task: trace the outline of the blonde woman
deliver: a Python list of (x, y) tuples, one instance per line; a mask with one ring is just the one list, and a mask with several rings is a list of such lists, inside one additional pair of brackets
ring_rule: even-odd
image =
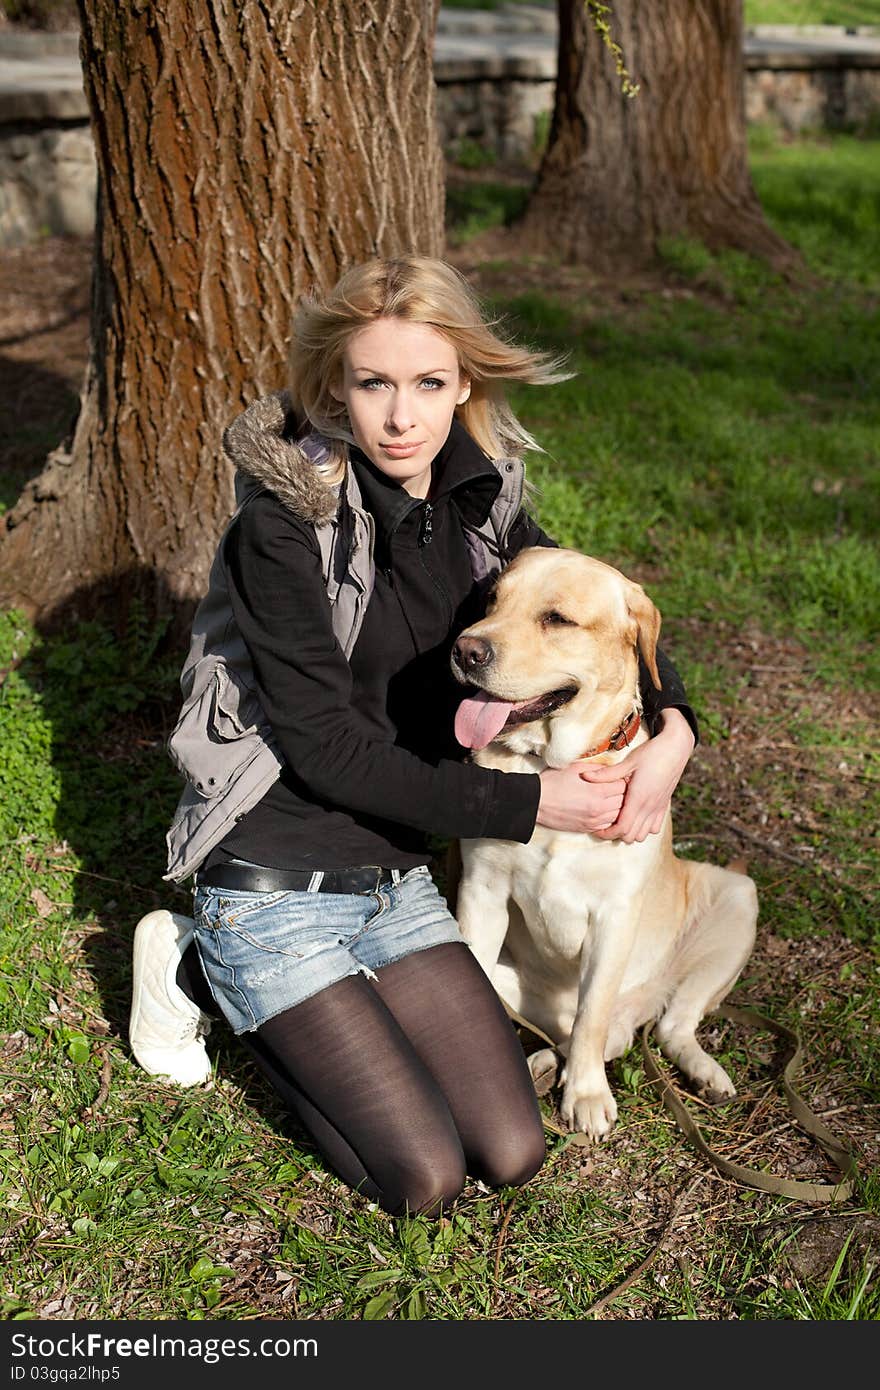
[(493, 332), (462, 276), (440, 260), (405, 257), (352, 268), (328, 294), (305, 300), (294, 317), (288, 391), (256, 402), (225, 432), (225, 447), (236, 467), (239, 508), (221, 541), (182, 677), (184, 705), (170, 749), (188, 780), (168, 839), (170, 880), (194, 879), (194, 918), (153, 912), (137, 926), (130, 1038), (135, 1055), (146, 1069), (188, 1086), (211, 1075), (202, 1035), (218, 1011), (231, 1024), (339, 1176), (390, 1213), (437, 1212), (453, 1203), (469, 1174), (493, 1186), (524, 1183), (541, 1167), (545, 1149), (540, 1113), (520, 1044), (495, 992), (469, 952), (428, 871), (427, 835), (528, 840), (536, 824), (633, 840), (656, 831), (695, 742), (694, 722), (680, 679), (661, 653), (662, 691), (645, 682), (652, 739), (622, 764), (584, 776), (577, 768), (508, 775), (463, 762), (452, 731), (459, 688), (450, 675), (450, 653), (456, 634), (478, 616), (486, 583), (519, 549), (552, 543), (523, 508), (523, 450), (534, 445), (503, 396), (506, 383), (559, 381), (559, 365)]

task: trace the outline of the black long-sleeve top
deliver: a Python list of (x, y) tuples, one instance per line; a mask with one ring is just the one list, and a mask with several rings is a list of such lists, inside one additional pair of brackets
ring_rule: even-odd
[[(208, 858), (208, 865), (234, 856), (278, 868), (333, 869), (373, 863), (406, 870), (427, 860), (427, 836), (528, 840), (534, 828), (541, 788), (537, 775), (505, 773), (464, 762), (453, 733), (454, 713), (463, 692), (450, 672), (451, 649), (457, 633), (481, 616), (481, 597), (473, 579), (462, 526), (485, 521), (500, 484), (498, 473), (457, 421), (434, 464), (430, 502), (412, 497), (353, 449), (352, 458), (365, 505), (376, 521), (375, 584), (354, 649), (347, 660), (334, 636), (315, 531), (267, 490), (247, 506), (227, 538), (232, 611), (252, 658), (259, 697), (286, 762), (279, 779)], [(649, 723), (665, 707), (678, 706), (696, 728), (681, 681), (668, 659), (658, 651), (662, 690), (642, 681)], [(523, 510), (508, 534), (510, 555), (530, 545), (555, 545)]]

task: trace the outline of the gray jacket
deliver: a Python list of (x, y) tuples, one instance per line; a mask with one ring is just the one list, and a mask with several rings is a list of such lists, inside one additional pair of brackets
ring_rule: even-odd
[[(236, 510), (220, 540), (210, 574), (208, 590), (195, 615), (190, 647), (181, 676), (183, 705), (167, 749), (186, 783), (167, 837), (168, 863), (165, 879), (179, 882), (192, 875), (233, 824), (255, 806), (278, 778), (284, 762), (259, 702), (249, 655), (234, 619), (229, 596), (224, 541), (243, 508), (264, 489), (270, 490), (299, 518), (314, 526), (319, 545), (334, 634), (347, 658), (355, 645), (374, 584), (373, 521), (364, 507), (352, 468), (339, 487), (328, 485), (319, 468), (328, 451), (326, 441), (316, 433), (295, 441), (296, 420), (288, 393), (279, 391), (254, 403), (224, 432), (224, 449), (236, 468)], [(503, 483), (485, 525), (466, 534), (474, 579), (481, 580), (501, 569), (506, 536), (521, 507), (524, 483), (523, 462), (513, 458), (493, 461)]]

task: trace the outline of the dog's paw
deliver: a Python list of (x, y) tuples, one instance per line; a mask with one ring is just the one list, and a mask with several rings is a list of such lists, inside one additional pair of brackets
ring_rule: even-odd
[(685, 1032), (681, 1034), (664, 1030), (662, 1019), (657, 1031), (658, 1039), (665, 1054), (679, 1069), (688, 1080), (696, 1094), (708, 1103), (717, 1104), (727, 1101), (736, 1095), (736, 1088), (724, 1068), (700, 1046), (693, 1034)]
[(558, 1056), (552, 1048), (545, 1048), (532, 1053), (528, 1058), (528, 1064), (537, 1096), (543, 1096), (555, 1085), (559, 1066)]
[(696, 1094), (705, 1102), (712, 1105), (721, 1104), (736, 1096), (736, 1089), (726, 1071), (714, 1060), (707, 1057), (692, 1078)]
[(695, 1087), (696, 1093), (701, 1100), (710, 1105), (720, 1105), (726, 1103), (736, 1096), (736, 1089), (730, 1081), (723, 1069), (719, 1068), (723, 1080), (723, 1084), (715, 1084), (705, 1083), (699, 1084)]
[(717, 1106), (725, 1104), (733, 1098), (736, 1094), (735, 1090), (722, 1092), (711, 1088), (700, 1088), (696, 1093), (701, 1101), (711, 1106)]
[(611, 1131), (617, 1119), (617, 1106), (610, 1089), (578, 1095), (569, 1087), (565, 1087), (560, 1108), (560, 1112), (563, 1120), (571, 1130), (581, 1131), (594, 1141), (606, 1138)]

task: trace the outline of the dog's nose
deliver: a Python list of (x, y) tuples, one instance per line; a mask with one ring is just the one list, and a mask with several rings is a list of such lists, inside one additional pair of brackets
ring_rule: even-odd
[(461, 636), (453, 648), (453, 657), (455, 662), (462, 671), (469, 671), (483, 668), (491, 662), (494, 656), (493, 648), (489, 642), (479, 637)]

